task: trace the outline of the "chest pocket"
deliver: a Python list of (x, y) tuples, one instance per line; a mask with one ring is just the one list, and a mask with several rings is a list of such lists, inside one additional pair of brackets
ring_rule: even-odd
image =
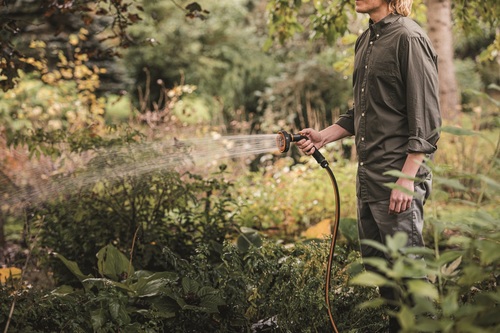
[(393, 48), (383, 48), (383, 49), (374, 47), (371, 55), (370, 62), (368, 66), (368, 72), (367, 83), (370, 94), (371, 102), (381, 105), (387, 105), (390, 109), (400, 110), (405, 107), (403, 106), (405, 88), (401, 76), (397, 57)]

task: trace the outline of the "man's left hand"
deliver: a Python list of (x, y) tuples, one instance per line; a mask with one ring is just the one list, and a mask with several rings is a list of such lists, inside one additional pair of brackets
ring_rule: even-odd
[[(412, 199), (413, 201), (413, 196), (406, 193), (396, 188), (391, 191), (389, 207), (389, 214), (398, 214), (405, 211), (411, 207)], [(401, 178), (395, 183), (398, 185), (407, 189), (412, 192), (414, 191), (414, 181), (407, 179)]]

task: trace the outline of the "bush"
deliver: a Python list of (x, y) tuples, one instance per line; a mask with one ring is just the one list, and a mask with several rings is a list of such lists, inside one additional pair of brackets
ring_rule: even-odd
[[(183, 257), (193, 255), (198, 244), (209, 244), (214, 255), (222, 248), (222, 244), (228, 235), (235, 233), (229, 207), (234, 204), (228, 191), (231, 184), (217, 178), (205, 179), (192, 174), (181, 175), (173, 171), (161, 171), (144, 174), (136, 174), (132, 167), (129, 175), (124, 175), (114, 178), (103, 175), (103, 168), (93, 169), (106, 179), (82, 189), (77, 193), (64, 194), (59, 200), (46, 203), (34, 217), (43, 222), (40, 245), (49, 252), (61, 253), (71, 260), (77, 261), (84, 272), (93, 273), (96, 266), (95, 253), (108, 244), (113, 244), (122, 251), (133, 256), (139, 269), (160, 270), (167, 269), (164, 262), (158, 260), (165, 246)], [(50, 260), (56, 278), (68, 277), (65, 270), (56, 261)], [(125, 165), (132, 162), (113, 156), (102, 157), (120, 165)], [(106, 165), (101, 161), (95, 165), (100, 166)]]
[[(210, 248), (207, 244), (198, 244), (195, 255), (184, 258), (165, 247), (163, 259), (172, 267), (170, 271), (153, 272), (135, 269), (130, 264), (129, 259), (112, 245), (105, 246), (97, 255), (96, 275), (83, 274), (76, 262), (68, 260), (62, 255), (55, 255), (80, 282), (72, 287), (64, 284), (45, 296), (38, 292), (23, 294), (12, 321), (16, 331), (31, 332), (31, 323), (35, 323), (50, 310), (57, 312), (50, 319), (52, 331), (64, 331), (69, 323), (63, 320), (79, 311), (78, 320), (71, 322), (72, 330), (77, 332), (88, 331), (90, 326), (94, 332), (211, 332), (215, 333), (244, 332), (326, 332), (330, 330), (324, 299), (324, 283), (325, 263), (328, 247), (326, 242), (309, 242), (286, 246), (265, 240), (260, 248), (253, 246), (244, 251), (233, 244), (227, 242), (218, 260), (213, 260)], [(349, 255), (341, 251), (336, 258), (334, 270), (339, 272), (332, 282), (331, 296), (334, 315), (341, 332), (352, 332), (374, 332), (382, 330), (381, 310), (356, 310), (356, 303), (373, 298), (373, 292), (365, 288), (354, 288), (347, 286), (350, 265), (358, 259), (356, 253)], [(40, 307), (35, 311), (24, 311), (37, 302)], [(12, 297), (4, 293), (5, 306), (11, 303)]]
[[(370, 264), (378, 268), (383, 275), (364, 271), (351, 280), (352, 284), (366, 286), (384, 286), (396, 288), (403, 297), (396, 303), (376, 298), (365, 304), (361, 308), (377, 307), (383, 304), (394, 306), (398, 309), (393, 315), (397, 317), (402, 327), (402, 332), (496, 332), (500, 329), (499, 308), (500, 254), (499, 250), (500, 236), (498, 229), (498, 218), (480, 210), (462, 219), (464, 223), (456, 223), (453, 227), (445, 226), (438, 222), (433, 223), (437, 240), (435, 250), (424, 248), (404, 248), (406, 241), (406, 234), (398, 234), (387, 240), (387, 246), (372, 242), (367, 243), (378, 248), (392, 259), (392, 264), (388, 265), (386, 261), (378, 259), (366, 260)], [(425, 261), (416, 259), (414, 255), (425, 257)], [(428, 277), (428, 282), (414, 277)]]
[(8, 332), (15, 333), (19, 333), (65, 332), (71, 332), (82, 333), (92, 331), (89, 313), (86, 305), (87, 299), (85, 296), (75, 295), (75, 297), (67, 298), (55, 297), (44, 292), (33, 289), (19, 290), (19, 286), (14, 286), (9, 284), (5, 285), (0, 284), (0, 326), (2, 330), (6, 327), (12, 303), (15, 301), (14, 311), (10, 320)]

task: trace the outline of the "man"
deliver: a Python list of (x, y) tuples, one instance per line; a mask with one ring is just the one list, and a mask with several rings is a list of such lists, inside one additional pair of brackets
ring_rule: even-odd
[[(309, 155), (326, 144), (354, 134), (359, 165), (357, 177), (358, 223), (359, 238), (385, 243), (386, 237), (400, 231), (406, 232), (408, 236), (408, 246), (423, 246), (422, 230), (423, 226), (423, 204), (430, 191), (430, 173), (423, 165), (426, 157), (431, 157), (437, 148), (436, 144), (439, 138), (438, 128), (441, 124), (438, 95), (437, 57), (429, 39), (421, 28), (408, 17), (413, 0), (356, 0), (355, 5), (356, 12), (369, 14), (370, 20), (369, 28), (358, 39), (355, 46), (355, 67), (353, 75), (354, 106), (333, 125), (320, 131), (307, 128), (300, 132), (308, 138), (297, 142), (297, 146), (305, 153)], [(382, 253), (371, 247), (361, 245), (362, 258), (376, 256), (383, 257)], [(392, 289), (380, 288), (381, 296), (393, 300), (396, 296)], [(383, 173), (396, 169), (409, 177), (397, 178)], [(387, 188), (386, 183), (394, 183), (411, 192)], [(397, 332), (399, 328), (397, 321), (392, 319), (390, 323), (390, 332)], [(426, 181), (413, 181), (415, 177)]]

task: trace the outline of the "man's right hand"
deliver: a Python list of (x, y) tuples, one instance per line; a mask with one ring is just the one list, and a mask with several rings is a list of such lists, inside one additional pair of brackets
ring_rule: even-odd
[(296, 141), (296, 145), (304, 154), (308, 155), (312, 155), (316, 149), (320, 149), (323, 144), (323, 139), (321, 133), (311, 128), (307, 128), (300, 131), (299, 133), (309, 139), (303, 139), (297, 142)]

